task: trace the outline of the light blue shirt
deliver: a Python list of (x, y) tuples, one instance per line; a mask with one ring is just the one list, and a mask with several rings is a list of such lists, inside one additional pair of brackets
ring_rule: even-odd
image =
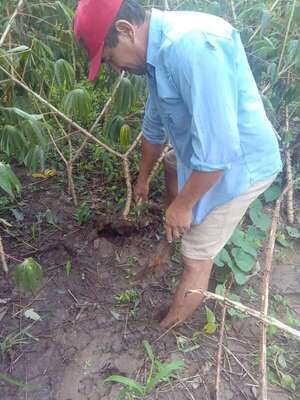
[(224, 174), (212, 188), (198, 201), (193, 210), (193, 223), (198, 224), (216, 207), (229, 201), (243, 192), (257, 181), (264, 180), (280, 171), (282, 167), (278, 144), (273, 128), (266, 115), (261, 98), (248, 63), (246, 55), (238, 33), (231, 25), (222, 19), (208, 14), (193, 12), (163, 12), (153, 9), (151, 15), (147, 58), (149, 97), (147, 101), (143, 125), (143, 134), (151, 144), (163, 144), (168, 137), (176, 153), (179, 191), (183, 187), (193, 170), (204, 171), (224, 170)]

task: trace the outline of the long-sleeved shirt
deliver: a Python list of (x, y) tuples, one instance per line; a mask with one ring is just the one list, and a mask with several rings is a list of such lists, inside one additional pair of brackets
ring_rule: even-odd
[(151, 144), (163, 144), (168, 137), (175, 151), (177, 158), (178, 187), (180, 191), (193, 171), (207, 171), (224, 170), (223, 175), (217, 182), (197, 203), (193, 209), (193, 224), (199, 224), (214, 208), (224, 204), (240, 194), (255, 183), (278, 173), (282, 167), (278, 143), (274, 130), (265, 113), (264, 107), (237, 30), (221, 18), (204, 13), (192, 12), (163, 12), (153, 9), (151, 14), (147, 56), (147, 76), (150, 95), (147, 101), (143, 125), (143, 135)]

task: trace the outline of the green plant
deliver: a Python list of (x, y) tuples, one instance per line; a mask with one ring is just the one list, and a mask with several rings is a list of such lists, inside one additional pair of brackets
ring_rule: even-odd
[(116, 295), (115, 296), (116, 301), (120, 304), (125, 304), (132, 303), (139, 299), (139, 294), (136, 290), (132, 289), (130, 290), (126, 290), (123, 292)]
[(217, 326), (216, 319), (214, 312), (211, 310), (206, 306), (205, 306), (207, 321), (206, 325), (204, 326), (203, 331), (207, 334), (213, 334), (217, 330)]
[(129, 399), (138, 398), (142, 399), (154, 389), (156, 388), (159, 383), (164, 381), (168, 381), (172, 378), (176, 377), (175, 373), (181, 371), (184, 366), (184, 360), (179, 360), (168, 363), (159, 361), (156, 357), (151, 346), (148, 341), (143, 341), (144, 347), (150, 362), (150, 366), (147, 372), (145, 381), (144, 385), (140, 384), (136, 380), (119, 375), (113, 375), (108, 377), (104, 382), (114, 382), (122, 384), (124, 387), (119, 393), (118, 398), (119, 400), (124, 399)]
[(90, 221), (91, 217), (91, 211), (89, 206), (86, 202), (82, 202), (84, 203), (81, 203), (78, 209), (75, 213), (74, 216), (77, 221), (80, 225), (84, 224)]
[(21, 191), (21, 185), (17, 177), (12, 170), (10, 166), (1, 162), (0, 163), (0, 186), (13, 200)]
[(43, 271), (41, 265), (36, 262), (33, 258), (27, 258), (21, 263), (16, 266), (14, 273), (14, 279), (17, 286), (27, 292), (34, 294), (39, 287), (42, 281), (43, 277)]

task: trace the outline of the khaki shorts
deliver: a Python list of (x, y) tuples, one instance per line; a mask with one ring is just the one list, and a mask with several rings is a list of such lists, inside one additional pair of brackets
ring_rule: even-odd
[[(262, 181), (256, 183), (245, 192), (222, 206), (216, 208), (205, 218), (201, 224), (192, 225), (190, 229), (182, 236), (182, 254), (190, 259), (201, 260), (213, 259), (222, 249), (230, 238), (232, 234), (246, 212), (251, 203), (271, 185), (276, 176), (272, 176), (266, 180)], [(171, 168), (176, 168), (176, 162), (175, 155), (172, 151), (167, 154), (165, 161)]]

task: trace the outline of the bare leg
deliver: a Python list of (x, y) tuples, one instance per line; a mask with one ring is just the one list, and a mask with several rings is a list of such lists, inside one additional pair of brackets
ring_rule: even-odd
[(165, 318), (160, 323), (160, 327), (165, 328), (170, 327), (176, 323), (183, 322), (201, 303), (203, 299), (203, 294), (185, 294), (188, 290), (201, 288), (207, 290), (213, 262), (213, 260), (195, 260), (183, 257), (185, 268), (179, 283), (176, 289), (174, 300)]

